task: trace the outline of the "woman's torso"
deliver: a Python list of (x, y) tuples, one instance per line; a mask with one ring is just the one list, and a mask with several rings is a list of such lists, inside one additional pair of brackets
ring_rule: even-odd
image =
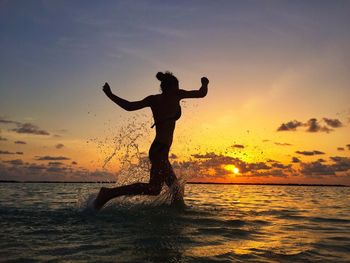
[(156, 136), (155, 141), (161, 142), (166, 144), (170, 146), (172, 143), (176, 120), (180, 117), (181, 113), (180, 100), (178, 94), (158, 94), (160, 95), (155, 95), (152, 103), (151, 107), (156, 128)]

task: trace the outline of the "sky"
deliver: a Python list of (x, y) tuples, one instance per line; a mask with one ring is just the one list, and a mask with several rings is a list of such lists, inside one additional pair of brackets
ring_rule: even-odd
[(209, 77), (209, 93), (204, 99), (190, 99), (182, 102), (183, 114), (177, 125), (171, 152), (171, 161), (177, 173), (191, 181), (213, 182), (350, 184), (350, 30), (350, 1), (106, 1), (12, 1), (0, 0), (0, 180), (107, 181), (130, 177), (134, 180), (147, 180), (147, 152), (154, 135), (151, 112), (148, 108), (137, 112), (125, 112), (106, 98), (102, 91), (102, 85), (107, 81), (116, 95), (132, 101), (160, 92), (159, 83), (155, 77), (156, 72), (169, 70), (178, 78), (182, 89), (199, 89), (201, 76)]

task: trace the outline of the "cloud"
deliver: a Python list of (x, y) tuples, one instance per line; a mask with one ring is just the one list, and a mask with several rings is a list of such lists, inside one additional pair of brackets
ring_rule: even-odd
[(64, 164), (63, 162), (53, 161), (55, 162), (49, 162), (48, 165), (51, 166), (60, 166)]
[(21, 124), (19, 122), (11, 120), (8, 120), (2, 117), (0, 117), (0, 123), (7, 124)]
[(341, 157), (337, 156), (335, 157), (330, 157), (330, 158), (335, 164), (333, 166), (334, 170), (338, 172), (341, 172), (350, 170), (350, 157)]
[(326, 132), (328, 133), (333, 130), (325, 126), (321, 126), (316, 118), (311, 118), (306, 124), (307, 128), (308, 127), (306, 131), (309, 132)]
[(22, 123), (17, 121), (9, 120), (8, 120), (4, 118), (0, 118), (0, 123), (7, 124), (15, 124), (17, 127), (10, 130), (20, 134), (26, 134), (45, 135), (50, 135), (50, 133), (44, 130), (33, 124), (29, 123)]
[(238, 148), (243, 149), (246, 147), (243, 145), (239, 144), (235, 144), (230, 147), (234, 148)]
[(297, 154), (299, 154), (307, 156), (320, 155), (324, 154), (326, 153), (319, 151), (315, 150), (313, 151), (296, 151)]
[[(278, 167), (285, 169), (286, 168), (290, 169), (290, 165), (274, 164), (275, 167), (269, 165), (265, 162), (255, 162), (249, 163), (242, 160), (241, 159), (214, 153), (210, 152), (205, 154), (197, 154), (191, 155), (196, 158), (193, 160), (181, 162), (176, 162), (174, 166), (182, 172), (184, 169), (188, 169), (188, 173), (196, 177), (197, 179), (202, 178), (210, 179), (217, 178), (224, 178), (233, 172), (225, 169), (225, 165), (233, 165), (239, 169), (240, 174), (235, 176), (246, 177), (252, 177), (261, 176), (261, 174), (264, 170), (270, 176), (274, 176), (273, 170)], [(267, 172), (271, 171), (271, 173)]]
[(22, 141), (18, 140), (18, 141), (13, 142), (16, 144), (28, 144), (24, 141)]
[(277, 162), (275, 164), (274, 162), (271, 166), (275, 168), (284, 169), (291, 168), (291, 164), (285, 165), (281, 163)]
[(258, 162), (256, 163), (245, 163), (244, 167), (242, 167), (242, 172), (245, 173), (243, 172), (248, 172), (260, 170), (267, 170), (271, 168), (271, 167), (266, 164), (267, 163), (262, 162)]
[(0, 141), (7, 141), (7, 138), (0, 136)]
[(271, 163), (273, 163), (278, 162), (278, 161), (271, 159), (267, 159), (266, 162)]
[(276, 142), (273, 144), (280, 146), (292, 146), (292, 144), (288, 143), (282, 143)]
[(71, 163), (72, 165), (76, 165), (79, 164), (75, 161), (72, 161)]
[(317, 177), (327, 175), (331, 175), (335, 176), (338, 173), (346, 172), (350, 170), (350, 158), (348, 157), (342, 157), (336, 156), (334, 157), (330, 157), (330, 160), (334, 163), (330, 164), (324, 164), (319, 160), (315, 162), (301, 164), (301, 172), (303, 175)]
[(219, 155), (217, 155), (213, 152), (209, 152), (211, 153), (207, 153), (203, 155), (201, 154), (195, 154), (191, 155), (195, 158), (200, 159), (202, 159), (215, 158)]
[(70, 158), (62, 156), (36, 156), (35, 160), (42, 161), (57, 161), (66, 160), (70, 160)]
[(0, 154), (7, 155), (15, 155), (13, 154), (23, 155), (23, 152), (12, 152), (5, 150), (0, 150)]
[(6, 151), (0, 150), (0, 154), (7, 155), (16, 154), (16, 153), (5, 150)]
[(22, 165), (25, 163), (20, 159), (12, 159), (14, 160), (1, 161), (4, 163), (10, 164), (16, 166)]
[(329, 126), (333, 128), (338, 128), (343, 126), (342, 122), (341, 121), (337, 119), (323, 118), (323, 119), (326, 123)]
[(298, 121), (296, 120), (290, 121), (286, 123), (282, 123), (277, 129), (277, 131), (296, 131), (298, 127), (306, 127), (306, 131), (311, 133), (322, 132), (326, 132), (328, 133), (334, 130), (331, 128), (339, 128), (343, 126), (342, 122), (341, 121), (337, 119), (333, 119), (324, 117), (321, 121), (323, 121), (323, 125), (316, 119), (318, 118), (311, 118), (306, 122)]
[(17, 132), (16, 133), (22, 134), (26, 134), (43, 135), (50, 135), (50, 133), (37, 127), (37, 126), (30, 123), (20, 123), (16, 126), (18, 127), (10, 130)]
[(321, 162), (315, 161), (317, 162), (306, 163), (302, 163), (301, 166), (301, 172), (303, 175), (312, 176), (329, 175), (335, 175), (335, 171), (333, 170), (331, 166), (322, 164)]
[(63, 164), (61, 165), (51, 165), (32, 163), (25, 163), (19, 159), (14, 160), (4, 161), (0, 162), (0, 180), (12, 180), (29, 181), (33, 180), (48, 181), (111, 181), (116, 179), (115, 174), (107, 171), (103, 171), (99, 170), (92, 171), (82, 168), (75, 169), (68, 165)]
[(299, 121), (295, 120), (294, 121), (290, 121), (286, 123), (282, 123), (280, 126), (277, 130), (278, 131), (294, 131), (299, 127), (303, 126), (303, 123)]
[(344, 151), (346, 149), (343, 147), (337, 147), (337, 150), (340, 151)]
[(54, 147), (57, 149), (61, 149), (65, 146), (61, 143), (58, 144)]
[(292, 163), (300, 163), (301, 162), (299, 158), (295, 157), (292, 157)]
[(346, 146), (348, 149), (349, 151), (350, 149), (350, 144), (347, 144)]

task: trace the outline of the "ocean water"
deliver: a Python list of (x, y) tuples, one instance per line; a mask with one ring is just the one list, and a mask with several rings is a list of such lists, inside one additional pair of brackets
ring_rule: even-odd
[(85, 202), (89, 195), (98, 191), (100, 184), (38, 183), (1, 183), (0, 188), (0, 262), (7, 262), (350, 262), (350, 188), (337, 187), (271, 186), (236, 185), (186, 185), (185, 198), (186, 208), (176, 208), (152, 199), (119, 199), (98, 213), (84, 209)]

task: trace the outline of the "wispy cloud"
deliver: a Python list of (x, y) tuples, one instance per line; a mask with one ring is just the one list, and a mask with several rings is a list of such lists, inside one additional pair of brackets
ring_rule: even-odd
[(23, 155), (23, 152), (12, 152), (5, 150), (0, 150), (0, 154), (7, 155), (15, 155), (13, 154)]
[(0, 161), (0, 179), (11, 180), (28, 180), (69, 181), (108, 181), (115, 180), (115, 174), (110, 172), (101, 170), (89, 171), (85, 169), (81, 168), (74, 168), (70, 165), (60, 164), (58, 162), (54, 164), (48, 164), (26, 163), (19, 159), (12, 159), (14, 160)]
[(28, 144), (24, 141), (18, 140), (13, 142), (16, 144)]
[(24, 164), (24, 162), (20, 159), (15, 159), (11, 160), (5, 160), (1, 162), (9, 164), (16, 166), (19, 166)]
[(306, 163), (302, 163), (301, 166), (301, 172), (303, 175), (310, 176), (317, 176), (315, 177), (322, 175), (335, 175), (335, 171), (333, 170), (331, 166), (323, 164), (321, 162), (315, 161), (317, 162)]
[(0, 154), (7, 155), (14, 154), (16, 153), (5, 150), (0, 150)]
[(7, 118), (0, 117), (0, 123), (7, 124), (19, 124), (19, 122), (11, 120), (5, 119)]
[(292, 144), (288, 143), (284, 143), (276, 142), (273, 144), (280, 146), (292, 146)]
[(56, 161), (52, 161), (54, 162), (49, 162), (48, 165), (51, 166), (60, 166), (65, 164), (62, 162)]
[(342, 122), (341, 121), (337, 119), (323, 118), (323, 119), (326, 123), (329, 126), (333, 128), (338, 128), (343, 126)]
[(43, 135), (50, 135), (50, 133), (46, 131), (41, 129), (35, 125), (34, 125), (30, 123), (23, 123), (19, 124), (18, 123), (18, 127), (10, 130), (17, 132), (15, 133), (26, 134)]
[(25, 134), (44, 135), (50, 135), (50, 133), (48, 131), (41, 129), (37, 126), (31, 123), (22, 123), (17, 121), (5, 119), (6, 118), (0, 118), (0, 123), (5, 124), (13, 124), (17, 126), (18, 127), (14, 128), (10, 129), (10, 130), (20, 134)]
[(307, 122), (303, 122), (295, 120), (284, 123), (281, 124), (277, 129), (277, 131), (297, 131), (297, 128), (302, 127), (306, 127), (306, 131), (312, 133), (320, 132), (324, 132), (328, 133), (332, 131), (333, 131), (334, 128), (338, 128), (343, 127), (343, 125), (341, 121), (337, 119), (325, 118), (322, 119), (323, 124), (318, 121), (317, 118), (310, 118)]
[(35, 160), (42, 161), (57, 161), (66, 160), (70, 160), (70, 158), (62, 156), (36, 156)]
[(303, 123), (296, 120), (292, 121), (290, 121), (286, 123), (282, 123), (277, 129), (277, 131), (294, 131), (299, 127), (303, 126)]
[(57, 149), (61, 149), (65, 146), (61, 143), (59, 143), (55, 145), (55, 148)]
[(245, 147), (245, 146), (241, 144), (235, 144), (230, 147), (235, 148), (244, 149)]
[(304, 125), (307, 126), (307, 132), (326, 132), (328, 133), (333, 130), (331, 129), (326, 126), (321, 126), (316, 118), (312, 118)]
[(318, 155), (322, 155), (326, 153), (316, 150), (313, 151), (296, 151), (297, 154), (308, 156)]
[(350, 170), (350, 158), (348, 157), (342, 157), (336, 156), (334, 157), (330, 157), (330, 158), (333, 163), (329, 164), (324, 164), (319, 160), (315, 162), (307, 163), (302, 163), (301, 166), (301, 172), (303, 175), (316, 177), (326, 175), (336, 175), (336, 173), (342, 172), (346, 172)]

